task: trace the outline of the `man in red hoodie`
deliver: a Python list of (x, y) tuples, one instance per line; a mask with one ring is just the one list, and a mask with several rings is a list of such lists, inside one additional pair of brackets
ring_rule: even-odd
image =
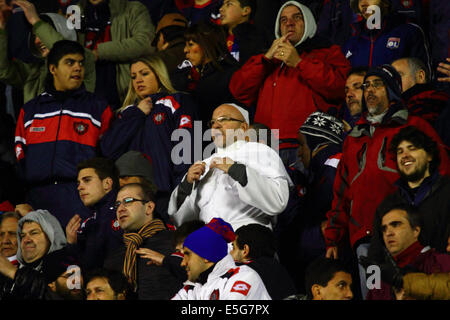
[(236, 100), (249, 107), (256, 104), (255, 122), (264, 123), (272, 129), (279, 129), (280, 147), (280, 156), (286, 164), (296, 162), (297, 134), (298, 129), (310, 114), (316, 111), (321, 111), (325, 112), (344, 101), (344, 87), (347, 73), (350, 69), (350, 64), (345, 58), (338, 45), (333, 45), (327, 40), (316, 35), (316, 22), (309, 8), (295, 1), (288, 1), (280, 8), (275, 27), (275, 39), (270, 49), (266, 53), (253, 56), (234, 74), (229, 85), (230, 91)]

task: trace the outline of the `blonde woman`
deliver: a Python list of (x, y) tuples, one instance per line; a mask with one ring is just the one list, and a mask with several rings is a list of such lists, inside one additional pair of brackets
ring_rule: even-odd
[[(131, 78), (127, 95), (122, 107), (117, 110), (117, 116), (111, 127), (103, 136), (100, 145), (103, 155), (112, 159), (116, 159), (129, 150), (135, 150), (144, 153), (152, 162), (156, 186), (160, 192), (169, 193), (178, 185), (190, 166), (190, 163), (174, 164), (171, 158), (172, 149), (178, 142), (171, 142), (172, 131), (179, 129), (184, 129), (189, 131), (192, 138), (194, 123), (197, 119), (197, 106), (188, 94), (178, 92), (172, 87), (167, 70), (162, 60), (156, 56), (137, 60), (132, 63), (130, 68)], [(191, 159), (193, 156), (193, 143), (191, 143)], [(181, 153), (176, 157), (183, 157)]]

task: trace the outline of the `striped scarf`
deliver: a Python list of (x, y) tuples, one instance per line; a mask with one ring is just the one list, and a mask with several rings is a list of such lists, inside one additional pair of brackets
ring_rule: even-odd
[(130, 282), (136, 286), (136, 277), (137, 273), (136, 262), (136, 251), (142, 244), (144, 240), (151, 237), (157, 233), (161, 231), (166, 229), (162, 220), (158, 219), (155, 219), (150, 222), (146, 224), (136, 233), (126, 233), (123, 235), (125, 244), (127, 248), (126, 251), (123, 268), (123, 273), (126, 275)]

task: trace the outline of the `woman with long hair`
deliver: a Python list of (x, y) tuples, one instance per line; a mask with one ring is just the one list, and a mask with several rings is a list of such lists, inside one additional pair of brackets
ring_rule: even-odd
[(182, 91), (186, 91), (191, 93), (198, 103), (200, 108), (200, 117), (205, 125), (211, 118), (213, 110), (221, 104), (235, 101), (228, 89), (228, 85), (232, 75), (239, 67), (238, 63), (230, 54), (226, 46), (225, 33), (219, 26), (206, 22), (202, 22), (190, 26), (185, 33), (185, 48), (186, 60), (180, 65), (178, 70), (171, 75), (171, 78), (175, 88)]
[(197, 118), (197, 107), (189, 94), (178, 92), (173, 88), (166, 68), (162, 60), (158, 57), (147, 57), (133, 61), (130, 68), (131, 78), (128, 91), (122, 107), (117, 110), (117, 116), (111, 127), (103, 136), (100, 143), (102, 154), (108, 158), (117, 159), (123, 154), (130, 150), (140, 151), (151, 159), (156, 184), (159, 192), (169, 194), (178, 185), (191, 164), (193, 156), (193, 140), (191, 140), (190, 153), (183, 154), (183, 148), (179, 154), (173, 154), (176, 159), (172, 159), (172, 149), (178, 143), (171, 141), (172, 133), (178, 129), (188, 130), (189, 137), (193, 138), (194, 122)]

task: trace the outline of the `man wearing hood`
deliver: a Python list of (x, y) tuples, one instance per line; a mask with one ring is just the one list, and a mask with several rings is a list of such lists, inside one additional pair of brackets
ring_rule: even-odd
[[(348, 232), (352, 248), (358, 257), (366, 253), (372, 233), (373, 220), (377, 206), (382, 202), (384, 198), (395, 191), (395, 181), (399, 179), (399, 175), (395, 159), (388, 154), (388, 147), (393, 137), (404, 127), (411, 125), (417, 127), (437, 142), (441, 160), (439, 172), (444, 175), (450, 172), (449, 162), (445, 147), (435, 130), (425, 120), (409, 114), (401, 99), (401, 77), (391, 65), (383, 65), (379, 67), (371, 68), (365, 76), (363, 84), (363, 111), (366, 105), (367, 109), (345, 139), (341, 158), (333, 187), (333, 200), (331, 208), (327, 213), (328, 222), (324, 232), (327, 251), (326, 256), (338, 258), (338, 247), (343, 244), (344, 235)], [(360, 265), (361, 290), (365, 298), (367, 290), (365, 269)]]
[(257, 102), (256, 112), (254, 121), (266, 124), (272, 129), (279, 129), (280, 147), (280, 157), (288, 164), (296, 161), (297, 134), (298, 124), (303, 123), (310, 114), (315, 111), (321, 111), (326, 112), (343, 101), (345, 81), (350, 65), (343, 55), (339, 46), (333, 45), (327, 40), (316, 35), (316, 22), (310, 10), (306, 6), (294, 1), (287, 1), (279, 11), (275, 27), (275, 33), (276, 39), (269, 50), (264, 54), (256, 55), (250, 58), (245, 65), (233, 75), (229, 85), (231, 92), (236, 99), (248, 107)]
[[(27, 1), (12, 1), (11, 4), (16, 5), (23, 9), (26, 19), (32, 26), (32, 31), (29, 35), (29, 51), (38, 59), (36, 63), (25, 63), (18, 59), (12, 60), (8, 58), (8, 46), (6, 25), (6, 21), (4, 13), (0, 11), (0, 80), (7, 84), (24, 90), (24, 104), (45, 91), (45, 80), (48, 72), (45, 60), (50, 50), (57, 41), (64, 39), (76, 41), (77, 37), (75, 30), (71, 30), (67, 28), (66, 19), (61, 15), (54, 13), (44, 13), (39, 16), (33, 4)], [(86, 74), (84, 81), (87, 90), (93, 92), (95, 87), (95, 69), (94, 56), (89, 50), (85, 50), (86, 60), (85, 62)]]
[(207, 223), (215, 216), (228, 221), (234, 229), (247, 224), (257, 223), (272, 229), (278, 215), (286, 208), (289, 195), (289, 188), (292, 183), (280, 158), (276, 152), (265, 144), (245, 141), (248, 136), (249, 116), (247, 111), (234, 104), (222, 104), (214, 110), (210, 123), (214, 144), (206, 148), (205, 153), (210, 147), (215, 145), (216, 152), (209, 157), (192, 165), (178, 187), (172, 192), (169, 204), (168, 212), (177, 226), (191, 220), (198, 219)]
[(64, 249), (66, 245), (66, 240), (63, 229), (55, 217), (46, 210), (37, 210), (29, 213), (18, 221), (18, 240), (20, 243), (17, 253), (18, 267), (16, 267), (5, 258), (0, 255), (0, 271), (2, 278), (0, 278), (0, 300), (5, 299), (45, 299), (49, 297), (48, 293), (49, 289), (48, 285), (54, 281), (65, 272), (70, 260)]

